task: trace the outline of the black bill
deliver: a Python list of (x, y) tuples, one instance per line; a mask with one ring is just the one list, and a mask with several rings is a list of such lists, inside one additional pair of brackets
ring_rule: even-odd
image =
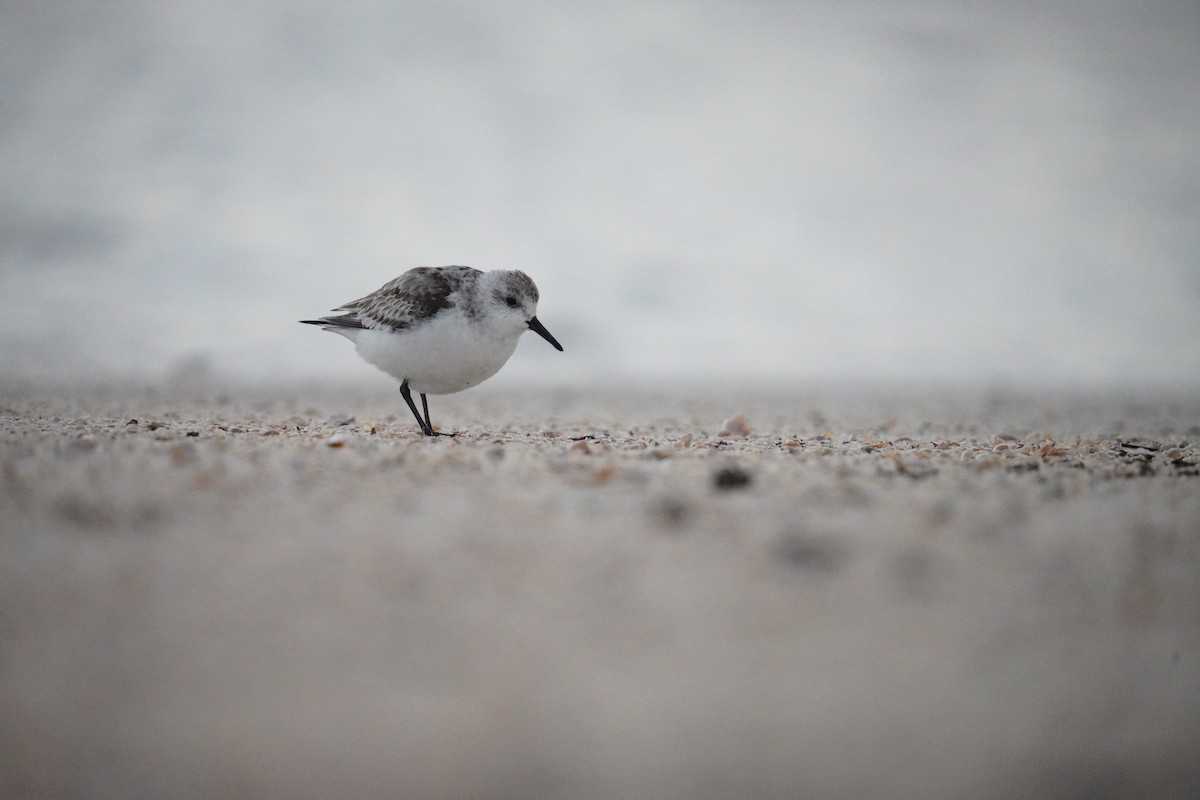
[(546, 340), (559, 351), (563, 351), (563, 347), (559, 343), (542, 324), (535, 316), (527, 322), (528, 327)]

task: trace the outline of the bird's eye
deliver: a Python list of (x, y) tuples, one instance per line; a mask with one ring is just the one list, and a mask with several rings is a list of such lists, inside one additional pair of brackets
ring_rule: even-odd
[(507, 296), (505, 299), (506, 304), (510, 307), (517, 307), (518, 303), (517, 299), (513, 296)]

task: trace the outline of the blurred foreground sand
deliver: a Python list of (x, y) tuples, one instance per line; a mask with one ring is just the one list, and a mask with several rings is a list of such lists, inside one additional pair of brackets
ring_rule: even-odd
[[(514, 395), (487, 389), (432, 400), (434, 421), (461, 435), (423, 440), (397, 394), (227, 387), (178, 389), (0, 387), (0, 795), (7, 797), (932, 797), (1200, 797), (1200, 399), (830, 390), (743, 397), (680, 393)], [(751, 435), (720, 434), (723, 419), (745, 413)]]

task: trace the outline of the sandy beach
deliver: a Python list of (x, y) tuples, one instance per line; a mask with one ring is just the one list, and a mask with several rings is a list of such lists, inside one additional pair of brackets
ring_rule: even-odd
[(748, 797), (1197, 797), (1200, 777), (1200, 401), (1183, 393), (1064, 393), (829, 387), (793, 392), (481, 390), (432, 399), (434, 421), (458, 436), (423, 439), (396, 393), (312, 386), (9, 384), (0, 388), (0, 641), (0, 795), (12, 798), (120, 797), (707, 798)]

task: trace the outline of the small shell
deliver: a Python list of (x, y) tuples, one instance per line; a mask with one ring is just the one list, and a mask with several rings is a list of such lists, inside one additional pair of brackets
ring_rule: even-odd
[(731, 436), (735, 435), (744, 437), (748, 436), (753, 432), (745, 414), (737, 414), (735, 416), (725, 419), (718, 434), (720, 436)]

